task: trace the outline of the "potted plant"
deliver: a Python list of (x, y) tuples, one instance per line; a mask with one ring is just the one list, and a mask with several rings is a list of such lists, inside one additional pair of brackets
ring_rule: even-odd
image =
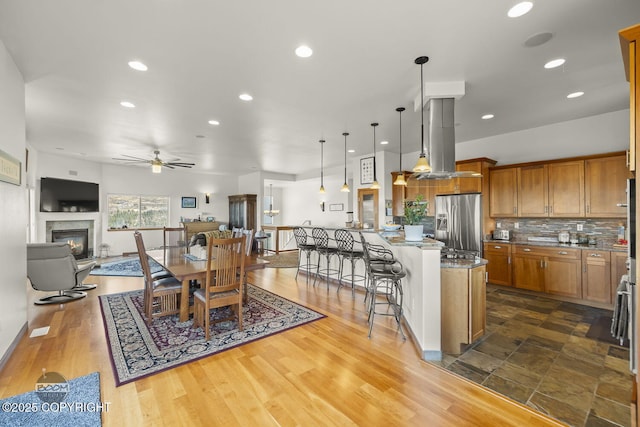
[(404, 213), (405, 223), (404, 228), (405, 236), (405, 240), (410, 241), (422, 241), (423, 227), (421, 223), (427, 216), (428, 206), (428, 201), (423, 200), (423, 196), (419, 193), (414, 201), (405, 201), (404, 208)]

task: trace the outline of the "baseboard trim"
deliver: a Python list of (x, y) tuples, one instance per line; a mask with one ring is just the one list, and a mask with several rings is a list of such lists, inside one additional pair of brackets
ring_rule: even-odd
[(5, 365), (9, 359), (22, 338), (25, 336), (28, 329), (28, 322), (25, 322), (7, 350), (3, 356), (0, 360), (0, 371), (4, 370)]

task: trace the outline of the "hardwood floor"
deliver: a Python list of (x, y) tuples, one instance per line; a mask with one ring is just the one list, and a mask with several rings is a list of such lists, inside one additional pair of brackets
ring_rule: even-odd
[[(328, 292), (324, 281), (315, 287), (306, 284), (304, 274), (294, 281), (295, 269), (268, 268), (248, 276), (250, 282), (325, 314), (327, 318), (167, 371), (116, 388), (107, 347), (97, 295), (142, 288), (142, 278), (91, 276), (88, 281), (100, 285), (84, 299), (63, 305), (51, 306), (34, 306), (35, 292), (30, 292), (28, 333), (20, 342), (0, 373), (0, 399), (32, 390), (43, 368), (61, 373), (68, 379), (100, 371), (102, 402), (110, 402), (109, 411), (101, 414), (105, 426), (171, 425), (261, 425), (326, 425), (541, 426), (562, 425), (555, 421), (420, 359), (411, 340), (403, 341), (396, 332), (393, 318), (376, 317), (371, 340), (367, 338), (368, 327), (363, 310), (363, 293), (357, 293), (354, 301), (348, 288), (337, 294), (335, 285), (331, 284)], [(29, 339), (30, 330), (47, 325), (51, 327), (49, 335)]]

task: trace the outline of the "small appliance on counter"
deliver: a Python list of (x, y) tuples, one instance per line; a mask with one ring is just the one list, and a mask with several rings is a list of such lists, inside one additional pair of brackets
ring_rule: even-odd
[(510, 230), (502, 229), (498, 229), (493, 231), (493, 235), (492, 236), (494, 240), (500, 240), (509, 241), (511, 237), (511, 233)]
[(560, 231), (558, 234), (558, 242), (567, 244), (570, 243), (570, 235), (569, 231)]

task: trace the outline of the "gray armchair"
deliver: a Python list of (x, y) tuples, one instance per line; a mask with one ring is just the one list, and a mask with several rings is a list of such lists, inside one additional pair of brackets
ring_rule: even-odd
[(78, 265), (68, 244), (63, 242), (56, 243), (37, 243), (27, 244), (27, 274), (32, 286), (36, 290), (48, 292), (57, 291), (57, 294), (44, 297), (34, 302), (38, 305), (62, 303), (82, 298), (87, 295), (83, 290), (93, 289), (96, 285), (83, 285), (82, 283), (96, 263), (91, 262)]

